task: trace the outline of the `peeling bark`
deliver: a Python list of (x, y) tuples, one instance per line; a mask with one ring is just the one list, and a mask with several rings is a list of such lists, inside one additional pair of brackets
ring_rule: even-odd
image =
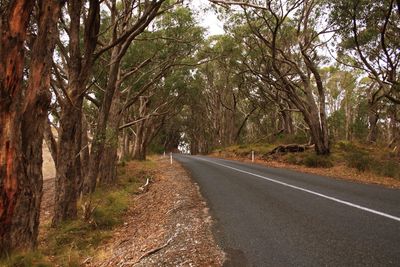
[(0, 253), (2, 254), (17, 250), (28, 250), (34, 248), (37, 244), (38, 229), (42, 191), (42, 149), (43, 137), (50, 100), (50, 74), (51, 62), (57, 34), (57, 23), (63, 1), (38, 1), (38, 33), (33, 43), (30, 63), (28, 80), (26, 88), (22, 87), (24, 65), (26, 61), (23, 46), (26, 39), (26, 30), (31, 16), (35, 1), (12, 1), (2, 16), (0, 62), (0, 126), (0, 179)]

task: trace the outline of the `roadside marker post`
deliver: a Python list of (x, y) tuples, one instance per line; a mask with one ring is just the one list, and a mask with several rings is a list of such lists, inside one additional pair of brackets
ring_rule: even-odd
[(252, 162), (254, 163), (255, 158), (254, 151), (252, 151)]
[(170, 163), (172, 166), (173, 163), (172, 152), (170, 152)]
[(164, 151), (163, 156), (165, 159), (166, 155), (166, 152)]

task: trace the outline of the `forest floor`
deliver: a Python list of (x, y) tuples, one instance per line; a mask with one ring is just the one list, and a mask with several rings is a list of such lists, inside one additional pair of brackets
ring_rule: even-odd
[[(98, 211), (102, 216), (94, 214), (94, 219), (98, 222), (89, 226), (78, 218), (79, 223), (71, 222), (57, 230), (50, 230), (49, 225), (52, 215), (54, 195), (54, 179), (45, 179), (44, 184), (44, 193), (42, 201), (40, 241), (39, 251), (44, 255), (46, 260), (39, 266), (169, 266), (222, 266), (224, 259), (224, 253), (218, 246), (215, 241), (211, 230), (213, 222), (205, 202), (200, 193), (198, 186), (194, 184), (185, 170), (175, 161), (172, 166), (167, 159), (153, 157), (150, 161), (142, 162), (130, 162), (119, 169), (119, 175), (122, 181), (131, 181), (131, 177), (135, 177), (134, 185), (127, 182), (120, 182), (125, 187), (130, 185), (128, 204), (122, 213), (108, 213), (108, 207), (99, 207)], [(113, 199), (106, 190), (99, 193), (100, 199), (112, 199), (112, 208), (116, 209), (121, 206), (120, 193), (112, 193)], [(114, 215), (116, 224), (107, 222)], [(148, 178), (149, 184), (144, 187)]]
[(272, 155), (267, 154), (278, 145), (274, 144), (265, 145), (261, 144), (245, 145), (239, 145), (215, 150), (209, 155), (216, 157), (247, 162), (251, 162), (251, 151), (255, 151), (255, 163), (264, 165), (269, 167), (290, 169), (301, 172), (327, 176), (339, 179), (349, 180), (360, 183), (371, 184), (376, 184), (391, 188), (400, 188), (400, 160), (398, 156), (393, 154), (388, 150), (377, 147), (345, 143), (338, 143), (333, 146), (331, 155), (327, 157), (321, 156), (317, 156), (312, 149), (297, 153), (280, 153)]

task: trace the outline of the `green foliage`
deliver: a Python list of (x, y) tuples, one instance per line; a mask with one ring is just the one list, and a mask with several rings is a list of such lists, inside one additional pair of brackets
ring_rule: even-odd
[(333, 167), (333, 163), (330, 157), (329, 156), (325, 156), (317, 155), (314, 153), (307, 155), (303, 160), (303, 164), (308, 167), (317, 168), (328, 168)]

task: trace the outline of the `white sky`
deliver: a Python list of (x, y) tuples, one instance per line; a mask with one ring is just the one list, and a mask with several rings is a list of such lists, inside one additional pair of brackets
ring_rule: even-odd
[(207, 0), (192, 0), (189, 5), (195, 10), (199, 11), (199, 15), (198, 19), (201, 25), (202, 26), (208, 29), (208, 35), (215, 35), (222, 34), (224, 33), (223, 26), (222, 22), (217, 18), (217, 14), (215, 13), (211, 7), (211, 3)]

